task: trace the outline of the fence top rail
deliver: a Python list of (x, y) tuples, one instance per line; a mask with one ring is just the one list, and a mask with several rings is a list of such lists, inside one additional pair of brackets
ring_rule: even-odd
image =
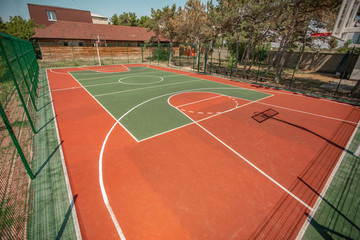
[(0, 38), (5, 39), (12, 40), (20, 42), (23, 42), (29, 44), (30, 42), (26, 40), (16, 37), (10, 35), (6, 33), (0, 31)]

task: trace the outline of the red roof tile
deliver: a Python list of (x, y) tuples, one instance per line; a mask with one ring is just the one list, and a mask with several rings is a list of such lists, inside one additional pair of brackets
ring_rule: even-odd
[[(77, 39), (81, 40), (92, 39), (97, 35), (101, 36), (101, 39), (109, 40), (126, 41), (146, 41), (155, 35), (152, 31), (148, 32), (146, 28), (125, 26), (96, 24), (79, 22), (57, 21), (57, 22), (43, 29), (36, 29), (33, 38), (37, 38), (40, 39), (44, 38), (59, 39)], [(168, 40), (160, 36), (160, 41), (168, 41)]]

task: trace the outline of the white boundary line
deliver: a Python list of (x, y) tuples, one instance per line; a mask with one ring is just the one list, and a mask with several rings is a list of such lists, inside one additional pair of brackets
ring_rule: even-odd
[(337, 172), (342, 163), (343, 160), (346, 154), (345, 150), (349, 148), (356, 133), (360, 125), (360, 121), (359, 121), (352, 134), (348, 141), (346, 146), (341, 155), (336, 165), (331, 173), (323, 189), (317, 199), (317, 200), (314, 205), (313, 209), (309, 214), (303, 225), (296, 238), (297, 240), (301, 240), (306, 232), (307, 229), (321, 203)]
[[(119, 236), (122, 240), (126, 239), (122, 231), (114, 213), (112, 209), (106, 193), (103, 181), (102, 167), (103, 157), (104, 150), (107, 142), (108, 138), (115, 127), (119, 123), (128, 133), (129, 131), (120, 124), (120, 120), (124, 117), (130, 112), (139, 106), (157, 98), (169, 95), (172, 93), (164, 95), (155, 97), (139, 104), (127, 112), (118, 119), (112, 127), (106, 136), (102, 146), (99, 158), (99, 178), (100, 186), (103, 197), (104, 202), (110, 214)], [(250, 165), (262, 174), (279, 187), (290, 195), (304, 206), (312, 211), (313, 209), (295, 195), (288, 190), (269, 176), (264, 172), (241, 155), (210, 132), (202, 126), (183, 113), (187, 117), (193, 122), (218, 141)], [(255, 90), (233, 86), (235, 87), (230, 89), (240, 89), (253, 91)], [(92, 96), (73, 76), (69, 73), (88, 93)], [(183, 92), (194, 91), (195, 90), (186, 90), (178, 92), (179, 93)], [(108, 112), (95, 98), (94, 96), (92, 97)], [(197, 81), (205, 80), (206, 79), (201, 79)], [(251, 101), (247, 106), (252, 103)], [(115, 117), (110, 114), (113, 118)], [(189, 123), (185, 126), (190, 125)], [(171, 94), (176, 94), (175, 92)], [(263, 99), (259, 99), (258, 101)], [(227, 85), (229, 84), (224, 84)], [(257, 91), (260, 92), (262, 91)]]
[[(68, 74), (84, 89), (98, 104), (116, 121), (116, 119), (101, 103), (95, 98), (96, 97), (92, 95), (81, 83), (76, 80), (77, 79), (73, 77), (71, 73)], [(131, 135), (133, 134), (126, 129), (128, 128), (125, 128), (119, 121), (118, 124), (126, 130), (130, 136), (132, 136), (134, 140), (138, 142), (137, 138), (134, 137), (136, 136)]]
[(117, 94), (128, 92), (141, 90), (153, 88), (157, 88), (171, 85), (175, 85), (189, 83), (201, 81), (205, 81), (201, 79), (197, 79), (199, 80), (196, 80), (180, 82), (166, 84), (154, 86), (139, 88), (126, 90), (113, 92), (112, 93), (108, 93), (93, 95), (96, 97), (112, 95)]
[[(284, 187), (259, 168), (254, 164), (248, 160), (247, 159), (232, 148), (204, 127), (194, 120), (187, 115), (185, 114), (176, 107), (172, 106), (179, 111), (192, 121), (194, 123), (215, 139), (224, 146), (251, 166), (260, 173), (267, 178), (272, 182), (279, 187), (284, 191), (295, 199), (304, 206), (310, 210), (312, 210), (313, 209), (298, 197)], [(251, 102), (246, 105), (248, 105), (254, 102)]]
[[(242, 91), (243, 90), (247, 91), (248, 90), (239, 87), (231, 88), (232, 87), (225, 88), (220, 87), (216, 88), (203, 88), (193, 89), (183, 90), (176, 92), (169, 93), (151, 98), (137, 105), (132, 109), (129, 110), (124, 116), (128, 114), (131, 111), (147, 102), (154, 100), (158, 98), (163, 97), (170, 95), (174, 95), (183, 93), (194, 92), (194, 93), (199, 92), (206, 92), (218, 94), (221, 94), (214, 91), (213, 92), (207, 91), (210, 90), (215, 90), (219, 89), (220, 90), (227, 89), (234, 90), (238, 90)], [(254, 102), (254, 103), (272, 96), (274, 95), (270, 95), (263, 98), (254, 101), (237, 97), (239, 99), (250, 101), (249, 103), (225, 111), (220, 113), (218, 113), (203, 119), (199, 121), (201, 121), (214, 117), (218, 116), (218, 115), (232, 111), (236, 109), (247, 105)], [(172, 131), (176, 129), (180, 129), (181, 128), (189, 125), (190, 124), (186, 124), (173, 129), (159, 133), (149, 137), (140, 140), (134, 137), (138, 143), (152, 138)], [(122, 126), (126, 129), (126, 128), (123, 124)], [(223, 96), (227, 96), (229, 95), (221, 95)], [(171, 107), (172, 105), (168, 102)], [(118, 120), (119, 122), (122, 118)]]
[(60, 137), (55, 111), (53, 100), (51, 92), (50, 85), (47, 73), (47, 69), (45, 69), (46, 77), (48, 85), (49, 95), (51, 100), (51, 104), (53, 113), (54, 121), (56, 132), (59, 148), (60, 156), (62, 164), (67, 191), (68, 197), (70, 204), (72, 207), (71, 213), (73, 218), (75, 231), (77, 240), (81, 240), (82, 238), (81, 233), (77, 216), (76, 212), (75, 201), (73, 204), (73, 196), (67, 171), (67, 166), (66, 168), (65, 160), (60, 139)]
[[(341, 102), (335, 99), (328, 99), (324, 97), (318, 96), (307, 95), (306, 93), (297, 92), (293, 92), (285, 89), (280, 89), (276, 90), (275, 87), (270, 86), (266, 86), (255, 84), (255, 85), (262, 87), (267, 87), (272, 89), (273, 90), (269, 90), (263, 89), (264, 90), (258, 89), (257, 89), (253, 91), (262, 92), (271, 92), (281, 94), (289, 95), (297, 97), (310, 98), (315, 98), (318, 100), (328, 102), (335, 104), (345, 105), (348, 106), (353, 104)], [(201, 73), (193, 72), (192, 70), (188, 70), (176, 68), (169, 67), (165, 66), (160, 66), (163, 68), (167, 68), (165, 69), (180, 71), (186, 73), (200, 74), (201, 76)], [(214, 75), (205, 75), (207, 76), (211, 76), (222, 80), (226, 80), (233, 81), (232, 79), (218, 76)], [(236, 82), (248, 85), (254, 84), (255, 83), (251, 83), (243, 81), (238, 81)], [(149, 64), (147, 65), (150, 66), (158, 67), (157, 65)], [(244, 87), (240, 87), (249, 90), (254, 90), (249, 88)], [(233, 85), (225, 83), (223, 83), (231, 86), (235, 86), (237, 85)], [(217, 81), (212, 80), (208, 80), (208, 81), (217, 82)]]
[[(237, 109), (248, 105), (252, 103), (253, 102), (255, 102), (274, 96), (272, 95), (268, 96), (257, 100), (256, 101), (246, 100), (248, 99), (243, 99), (241, 100), (245, 100), (250, 102), (239, 106), (238, 106), (235, 108), (230, 109), (223, 112), (217, 113), (208, 117), (201, 119), (197, 122), (199, 122), (215, 117), (231, 111), (233, 111)], [(160, 133), (143, 139), (139, 140), (139, 142), (142, 142), (168, 133), (193, 124), (193, 122), (186, 124), (170, 130), (166, 131)], [(172, 106), (169, 102), (171, 95), (168, 99), (168, 104), (171, 106)], [(177, 94), (179, 94), (186, 93), (190, 93), (188, 92), (181, 92)], [(223, 96), (228, 96), (226, 95), (220, 95)], [(211, 93), (215, 93), (215, 92), (209, 92)], [(197, 92), (193, 92), (191, 93), (195, 93)], [(220, 94), (218, 93), (216, 93), (216, 94)], [(198, 91), (201, 92), (203, 91)], [(237, 98), (240, 99), (242, 98)]]
[(314, 113), (307, 112), (290, 108), (280, 106), (266, 103), (260, 102), (262, 103), (258, 103), (260, 104), (275, 107), (287, 110), (301, 113), (315, 116), (329, 119), (333, 120), (340, 121), (353, 124), (357, 124), (356, 122), (348, 121), (344, 119), (341, 119), (327, 116)]
[[(145, 76), (150, 73), (159, 73), (159, 71), (148, 72), (144, 73), (132, 73), (135, 71), (131, 71), (130, 74), (124, 74), (124, 72), (123, 72), (113, 73), (115, 75), (105, 75), (107, 76), (102, 75), (100, 76), (87, 78), (79, 80), (80, 81), (87, 81), (100, 79), (107, 78), (114, 78), (124, 76), (132, 76), (145, 75)], [(90, 73), (93, 75), (94, 75), (94, 73)], [(125, 72), (126, 73), (128, 73), (129, 72)], [(81, 74), (84, 75), (86, 74)], [(88, 73), (87, 75), (89, 75)]]
[(99, 180), (100, 188), (103, 198), (106, 207), (110, 215), (114, 225), (121, 240), (126, 240), (125, 236), (117, 220), (116, 216), (113, 211), (109, 201), (107, 195), (104, 184), (103, 177), (102, 165), (103, 161), (103, 155), (106, 144), (109, 137), (111, 133), (117, 124), (120, 120), (118, 120), (112, 127), (105, 137), (100, 153), (99, 160)]
[[(241, 108), (254, 103), (260, 103), (258, 102), (268, 98), (272, 97), (275, 95), (271, 95), (254, 101), (250, 100), (248, 100), (249, 102), (242, 105), (235, 107), (237, 108), (227, 110), (223, 112), (215, 114), (205, 118), (201, 119), (198, 121), (196, 122), (201, 122), (217, 116), (222, 114), (225, 113), (232, 111), (236, 109)], [(245, 100), (247, 99), (242, 99)]]
[[(173, 95), (190, 91), (199, 91), (202, 89), (192, 89), (190, 90), (186, 90), (177, 92), (169, 93), (149, 99), (135, 106), (128, 111), (118, 119), (117, 120), (111, 128), (107, 134), (103, 142), (99, 156), (99, 181), (100, 187), (104, 202), (111, 217), (115, 227), (121, 240), (125, 240), (126, 239), (114, 213), (110, 204), (105, 188), (103, 178), (103, 171), (102, 173), (103, 165), (103, 156), (108, 139), (115, 127), (125, 116), (138, 107), (151, 101), (162, 97), (169, 96)], [(181, 126), (177, 128), (178, 129), (182, 127), (187, 126), (193, 123), (193, 120), (191, 123)], [(173, 130), (171, 130), (167, 132), (173, 131), (176, 129), (171, 129)], [(239, 90), (244, 90), (241, 88), (239, 88)], [(142, 141), (145, 140), (144, 138)], [(222, 89), (224, 88), (219, 88)], [(232, 89), (234, 88), (229, 88)]]
[[(84, 85), (82, 86), (86, 88), (91, 87), (95, 87), (99, 86), (115, 84), (119, 84), (119, 82), (117, 81), (113, 82), (106, 83), (92, 84), (88, 85)], [(178, 75), (173, 75), (159, 76), (151, 76), (154, 77), (164, 78), (173, 77), (178, 77), (182, 75), (176, 74)], [(76, 87), (71, 87), (73, 88), (54, 89), (53, 91), (71, 90), (78, 88)], [(130, 74), (126, 76), (128, 77), (131, 76), (140, 76), (144, 75), (147, 76), (144, 74), (140, 74), (142, 75), (136, 74)], [(111, 76), (114, 77), (120, 77), (118, 76)], [(199, 80), (203, 80), (205, 79), (201, 79)], [(132, 90), (136, 90), (138, 89), (134, 89)], [(139, 85), (141, 84), (136, 84)], [(108, 93), (111, 94), (113, 93)], [(67, 72), (66, 74), (68, 74)], [(133, 85), (135, 85), (134, 83)], [(127, 91), (126, 89), (125, 91)]]
[[(79, 72), (76, 74), (81, 75), (90, 75), (95, 73), (110, 74), (108, 76), (111, 74), (114, 74), (115, 76), (119, 74), (126, 73), (132, 71), (130, 72), (135, 72), (142, 71), (146, 69), (150, 69), (149, 67), (144, 66), (140, 69), (136, 70), (132, 70), (124, 66), (127, 70), (128, 69), (127, 71), (115, 72), (107, 72), (95, 71), (95, 70), (84, 67), (71, 67), (59, 68), (49, 69), (52, 73), (57, 74), (67, 74), (70, 72)], [(57, 69), (66, 69), (68, 68), (72, 68), (85, 69), (82, 71), (74, 71), (60, 72), (56, 72), (52, 70)], [(90, 72), (85, 72), (87, 73), (82, 72), (85, 70), (88, 71), (92, 71)], [(151, 70), (155, 70), (157, 69), (153, 69), (151, 68)], [(92, 67), (94, 67), (93, 65)], [(158, 69), (157, 71), (159, 71)]]
[[(217, 98), (224, 97), (224, 95), (219, 94), (219, 95), (212, 97), (207, 98), (200, 100), (192, 102), (191, 102), (184, 104), (176, 106), (177, 108), (186, 106), (202, 102), (211, 100)], [(170, 96), (169, 100), (171, 98)], [(189, 93), (191, 93), (190, 91)]]
[[(79, 66), (77, 67), (69, 67), (53, 68), (48, 68), (52, 73), (59, 74), (66, 74), (69, 72), (62, 73), (64, 72), (54, 72), (53, 69), (63, 69), (70, 68), (85, 69), (86, 71), (90, 71), (102, 73), (116, 73), (114, 72), (105, 72), (97, 71), (93, 69), (90, 68), (93, 67), (100, 67), (98, 66)], [(128, 70), (126, 71), (121, 71), (124, 72), (131, 71), (131, 69), (130, 69), (124, 65), (122, 64), (118, 65), (110, 65), (113, 67), (108, 69), (118, 69), (113, 66), (122, 66), (126, 69)], [(149, 68), (149, 66), (147, 67), (143, 67), (145, 68)], [(121, 72), (116, 72), (119, 73)], [(85, 74), (87, 74), (86, 72)]]
[[(348, 106), (351, 105), (351, 104), (340, 102), (335, 99), (334, 100), (323, 98), (325, 97), (319, 97), (310, 95), (306, 95), (306, 93), (292, 92), (285, 89), (280, 89), (278, 90), (257, 90), (260, 92), (271, 92), (279, 94), (288, 95), (296, 97), (309, 98), (314, 98), (317, 100), (318, 100), (335, 104), (344, 105)], [(271, 88), (270, 85), (269, 87)]]
[(147, 78), (152, 78), (150, 77), (156, 78), (160, 78), (160, 81), (145, 83), (131, 83), (123, 82), (122, 80), (127, 78), (131, 78), (127, 76), (128, 77), (125, 77), (121, 78), (117, 81), (122, 84), (133, 85), (149, 85), (158, 83), (164, 81), (164, 78), (159, 76), (147, 76)]
[(52, 90), (52, 92), (62, 91), (71, 90), (77, 89), (81, 89), (83, 87), (72, 87), (68, 88), (56, 89)]

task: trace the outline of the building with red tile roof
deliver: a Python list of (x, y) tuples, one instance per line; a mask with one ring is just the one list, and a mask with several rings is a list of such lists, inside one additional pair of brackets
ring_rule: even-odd
[[(36, 29), (33, 38), (42, 41), (56, 40), (65, 41), (72, 40), (89, 41), (96, 40), (98, 36), (101, 41), (114, 42), (139, 42), (143, 43), (150, 40), (151, 38), (155, 37), (154, 31), (149, 31), (145, 28), (139, 27), (124, 26), (114, 25), (107, 25), (78, 22), (58, 21), (43, 29)], [(159, 41), (162, 42), (170, 42), (166, 39), (160, 36)]]
[(110, 25), (96, 24), (80, 22), (57, 21), (44, 29), (36, 29), (33, 37), (38, 42), (43, 60), (65, 60), (78, 58), (89, 59), (93, 58), (97, 53), (97, 48), (98, 46), (102, 55), (112, 58), (115, 56), (127, 56), (136, 55), (141, 56), (142, 44), (149, 42), (169, 43), (169, 41), (163, 37), (156, 37), (154, 31), (149, 31), (145, 28), (137, 27)]
[(93, 23), (92, 17), (90, 11), (67, 8), (52, 6), (32, 4), (28, 4), (28, 7), (30, 18), (34, 20), (37, 25), (44, 26), (49, 26), (55, 23), (60, 20), (63, 21), (80, 22)]
[(145, 28), (140, 27), (122, 26), (106, 24), (95, 24), (90, 12), (88, 11), (40, 5), (28, 4), (30, 16), (36, 23), (46, 27), (41, 29), (35, 29), (35, 33), (33, 37), (38, 43), (41, 51), (42, 58), (46, 60), (63, 60), (79, 58), (93, 58), (95, 49), (100, 50), (102, 54), (112, 58), (114, 54), (118, 56), (126, 54), (127, 57), (132, 54), (141, 54), (143, 44), (147, 42), (167, 43), (170, 41), (162, 37), (157, 37), (153, 31), (149, 31)]

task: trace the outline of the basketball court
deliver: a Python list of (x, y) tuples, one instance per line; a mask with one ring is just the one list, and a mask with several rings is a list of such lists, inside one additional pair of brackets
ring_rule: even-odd
[(316, 208), (316, 202), (330, 182), (344, 151), (348, 151), (348, 145), (358, 127), (360, 112), (358, 108), (348, 104), (286, 91), (273, 89), (201, 74), (145, 64), (128, 64), (107, 66), (48, 69), (47, 74), (71, 188), (74, 196), (79, 228), (84, 239), (279, 239), (293, 239), (297, 237), (308, 217)]

